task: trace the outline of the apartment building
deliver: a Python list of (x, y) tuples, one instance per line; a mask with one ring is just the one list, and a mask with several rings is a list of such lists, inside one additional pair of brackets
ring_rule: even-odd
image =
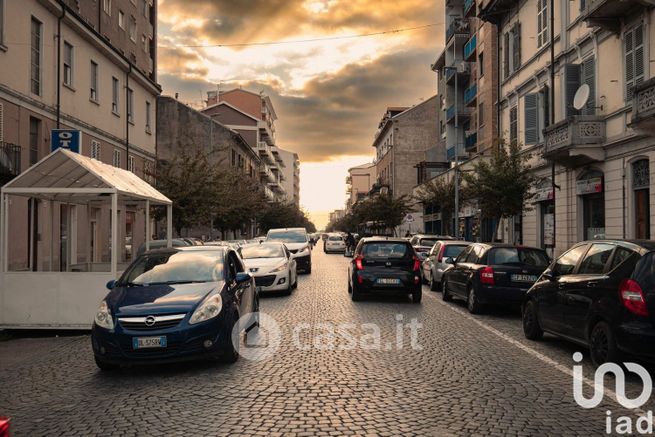
[(282, 176), (283, 174), (282, 185), (287, 197), (287, 201), (294, 203), (298, 207), (300, 207), (300, 160), (298, 154), (278, 148), (278, 151), (284, 163), (284, 167), (282, 169)]
[(655, 39), (652, 23), (655, 18), (654, 3), (649, 1), (593, 0), (528, 0), (521, 2), (493, 0), (485, 3), (479, 12), (481, 18), (497, 25), (501, 41), (500, 54), (501, 67), (499, 108), (500, 120), (499, 132), (510, 141), (518, 141), (531, 156), (531, 163), (540, 182), (533, 205), (527, 205), (523, 217), (517, 217), (505, 226), (503, 239), (550, 248), (556, 256), (578, 241), (602, 237), (613, 238), (649, 238), (655, 234), (655, 223), (650, 219), (653, 208), (653, 182), (649, 175), (655, 158), (655, 142), (653, 124), (655, 113), (655, 85), (651, 52)]
[[(0, 68), (0, 179), (3, 184), (51, 152), (51, 131), (57, 128), (81, 131), (80, 153), (133, 172), (148, 180), (154, 172), (156, 123), (155, 104), (161, 88), (157, 85), (155, 57), (157, 5), (151, 0), (101, 0), (95, 1), (33, 0), (0, 1), (0, 64), (11, 68)], [(13, 202), (9, 220), (12, 231), (10, 270), (67, 269), (66, 254), (71, 252), (69, 234), (75, 229), (79, 262), (100, 262), (109, 260), (109, 213), (106, 207), (73, 208), (63, 204), (16, 197)], [(122, 244), (119, 262), (130, 260), (134, 248), (144, 241), (145, 226), (134, 205), (121, 205), (119, 233)], [(58, 244), (43, 244), (41, 234), (50, 234)]]
[(276, 196), (271, 200), (280, 201), (286, 201), (288, 194), (284, 188), (283, 183), (285, 178), (283, 170), (286, 165), (275, 142), (275, 123), (277, 116), (270, 98), (263, 94), (254, 93), (244, 89), (239, 88), (227, 91), (208, 91), (207, 107), (201, 111), (229, 128), (238, 132), (250, 146), (254, 150), (259, 154), (263, 162), (262, 166), (265, 172), (270, 172), (274, 177), (267, 184)]
[(367, 163), (348, 169), (348, 175), (346, 179), (347, 189), (346, 193), (348, 197), (346, 203), (346, 210), (350, 211), (355, 203), (364, 199), (367, 197), (377, 179), (376, 167), (375, 163)]

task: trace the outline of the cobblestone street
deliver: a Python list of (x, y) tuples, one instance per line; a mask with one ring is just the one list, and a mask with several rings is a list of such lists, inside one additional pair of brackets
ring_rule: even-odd
[[(13, 435), (297, 435), (541, 435), (604, 435), (607, 409), (615, 416), (636, 414), (621, 409), (609, 396), (596, 409), (584, 410), (575, 403), (572, 392), (571, 355), (577, 348), (550, 336), (540, 343), (528, 342), (523, 336), (518, 312), (492, 310), (484, 316), (470, 316), (461, 303), (442, 303), (441, 294), (424, 290), (423, 302), (418, 306), (401, 297), (369, 298), (362, 302), (352, 302), (346, 290), (347, 259), (339, 255), (324, 255), (320, 243), (314, 252), (313, 274), (300, 276), (298, 289), (290, 296), (268, 296), (261, 299), (261, 311), (275, 318), (282, 328), (282, 345), (273, 357), (258, 363), (242, 358), (235, 364), (190, 363), (101, 373), (94, 364), (88, 335), (68, 337), (21, 338), (0, 342), (0, 415), (11, 416)], [(380, 326), (382, 350), (297, 350), (292, 339), (292, 328), (300, 323), (307, 323), (309, 338), (321, 334), (317, 324), (324, 323), (374, 323)], [(417, 335), (423, 350), (411, 350), (408, 336), (401, 350), (396, 348), (396, 314), (408, 323), (413, 317), (423, 324)], [(584, 373), (588, 378), (594, 375), (587, 359)]]

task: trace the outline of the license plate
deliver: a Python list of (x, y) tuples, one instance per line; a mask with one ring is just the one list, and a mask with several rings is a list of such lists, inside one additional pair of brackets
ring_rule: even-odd
[(388, 285), (396, 285), (400, 284), (400, 280), (399, 279), (387, 278), (380, 278), (375, 281), (379, 284)]
[(511, 280), (514, 282), (535, 282), (537, 281), (537, 277), (538, 276), (534, 275), (514, 274), (512, 275), (511, 276)]
[(133, 349), (154, 348), (163, 348), (167, 347), (167, 340), (166, 336), (161, 336), (157, 337), (135, 337), (132, 339), (133, 345)]

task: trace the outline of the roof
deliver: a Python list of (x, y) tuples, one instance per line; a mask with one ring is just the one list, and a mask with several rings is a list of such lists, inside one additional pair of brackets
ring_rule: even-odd
[(369, 162), (371, 163), (367, 163), (352, 167), (347, 170), (349, 171), (357, 169), (366, 169), (370, 168), (375, 167), (375, 163)]
[(255, 121), (262, 121), (261, 118), (257, 118), (257, 117), (225, 101), (219, 101), (218, 103), (208, 106), (199, 111), (204, 113), (211, 109), (220, 106), (226, 106), (248, 117)]
[(42, 159), (5, 185), (3, 189), (4, 193), (33, 197), (50, 200), (68, 201), (72, 203), (85, 203), (92, 200), (97, 200), (98, 196), (116, 193), (135, 200), (147, 200), (157, 204), (169, 205), (173, 202), (131, 171), (115, 167), (66, 149), (59, 148)]

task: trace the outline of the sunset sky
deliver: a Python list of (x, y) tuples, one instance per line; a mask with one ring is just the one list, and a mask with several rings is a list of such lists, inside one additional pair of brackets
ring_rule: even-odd
[[(413, 105), (436, 93), (436, 79), (429, 67), (441, 49), (443, 38), (443, 0), (426, 1), (420, 0), (159, 0), (159, 37), (158, 78), (166, 95), (179, 94), (180, 100), (197, 107), (201, 105), (207, 91), (219, 88), (225, 90), (239, 86), (257, 92), (263, 90), (270, 96), (279, 118), (277, 122), (277, 146), (299, 153), (301, 163), (301, 203), (319, 228), (325, 226), (328, 212), (344, 206), (347, 168), (372, 160), (372, 143), (377, 125), (387, 106)], [(355, 38), (344, 37), (428, 25), (434, 26), (409, 31)], [(341, 39), (297, 42), (301, 40), (341, 37)], [(274, 44), (247, 46), (240, 45), (261, 42)]]

